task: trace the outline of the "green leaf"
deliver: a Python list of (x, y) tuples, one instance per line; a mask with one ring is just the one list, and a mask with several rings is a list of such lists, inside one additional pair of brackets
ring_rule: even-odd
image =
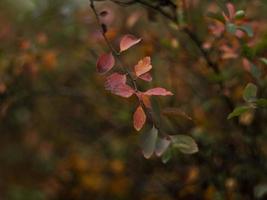
[(267, 99), (266, 99), (260, 98), (262, 99), (257, 99), (255, 102), (257, 106), (262, 107), (267, 107)]
[(237, 26), (235, 24), (231, 23), (226, 23), (226, 28), (227, 32), (232, 33), (230, 34), (235, 34), (236, 30), (237, 30)]
[(171, 142), (172, 141), (166, 138), (160, 139), (162, 138), (158, 138), (155, 150), (155, 154), (159, 157), (164, 154), (164, 153), (167, 149), (169, 146)]
[(168, 147), (164, 154), (162, 155), (161, 160), (165, 165), (172, 157), (172, 151), (171, 147)]
[(231, 119), (231, 118), (239, 116), (244, 113), (252, 109), (251, 107), (247, 106), (239, 106), (241, 107), (236, 107), (233, 111), (233, 112), (228, 115), (227, 119)]
[(256, 65), (252, 64), (251, 67), (251, 73), (254, 78), (258, 80), (259, 79), (261, 75), (261, 71), (259, 69)]
[(261, 58), (260, 61), (261, 59), (262, 63), (265, 63), (263, 64), (267, 65), (267, 58)]
[(241, 25), (243, 26), (238, 26), (237, 28), (245, 32), (249, 37), (253, 37), (254, 33), (252, 27), (249, 25)]
[(182, 153), (187, 154), (192, 154), (198, 152), (198, 147), (195, 141), (192, 137), (185, 135), (173, 135), (175, 136), (171, 136), (172, 144), (172, 145), (174, 148), (178, 148)]
[(243, 99), (247, 102), (252, 102), (256, 100), (257, 92), (257, 87), (256, 85), (252, 83), (248, 83), (243, 92)]
[(155, 149), (158, 136), (158, 131), (154, 126), (150, 131), (143, 134), (142, 133), (141, 140), (141, 145), (143, 154), (146, 159), (149, 159), (153, 154)]
[(235, 19), (241, 19), (245, 17), (245, 13), (244, 10), (238, 10), (235, 14)]

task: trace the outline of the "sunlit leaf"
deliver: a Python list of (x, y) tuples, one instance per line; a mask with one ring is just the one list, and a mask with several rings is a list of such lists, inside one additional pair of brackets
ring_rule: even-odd
[(171, 140), (166, 138), (158, 138), (157, 143), (156, 142), (155, 154), (159, 157), (164, 154), (164, 153), (167, 149), (169, 146), (171, 142)]
[(147, 57), (144, 58), (139, 61), (137, 65), (136, 64), (134, 68), (136, 76), (138, 76), (138, 77), (146, 73), (150, 70), (152, 69), (151, 60), (151, 58), (147, 56)]
[(187, 135), (173, 135), (175, 136), (171, 136), (172, 144), (172, 145), (174, 148), (178, 148), (179, 150), (180, 151), (185, 154), (192, 154), (198, 152), (198, 146), (193, 138)]
[(234, 117), (237, 117), (246, 112), (250, 110), (251, 109), (252, 109), (251, 107), (247, 106), (238, 106), (240, 107), (236, 107), (233, 111), (233, 112), (228, 115), (227, 119), (230, 119)]
[(129, 34), (128, 34), (124, 36), (123, 37), (120, 42), (120, 52), (124, 51), (128, 49), (141, 41), (141, 39)]
[(113, 53), (110, 53), (106, 54), (102, 54), (99, 58), (96, 65), (97, 67), (97, 72), (103, 74), (101, 73), (105, 73), (112, 69), (112, 68), (115, 64), (115, 59), (113, 55), (111, 54)]
[(262, 58), (260, 59), (263, 64), (267, 65), (267, 58)]
[(153, 154), (155, 149), (158, 136), (158, 131), (154, 126), (150, 131), (143, 133), (141, 137), (141, 145), (143, 154), (146, 159), (149, 159)]
[(247, 102), (252, 102), (256, 100), (257, 92), (257, 87), (256, 85), (252, 83), (248, 83), (245, 88), (243, 92), (243, 99)]
[(169, 91), (168, 91), (164, 88), (157, 87), (157, 88), (150, 89), (143, 93), (146, 95), (153, 96), (164, 96), (173, 95), (173, 93)]
[(245, 17), (245, 13), (244, 10), (238, 10), (235, 14), (235, 19), (241, 19)]
[(143, 106), (138, 106), (134, 114), (133, 119), (134, 128), (138, 131), (140, 131), (144, 125), (146, 121), (146, 115), (142, 107)]

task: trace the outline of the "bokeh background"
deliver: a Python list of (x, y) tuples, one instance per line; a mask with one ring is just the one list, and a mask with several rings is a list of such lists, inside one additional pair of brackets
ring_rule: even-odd
[[(234, 199), (232, 200), (267, 199), (267, 146), (266, 111), (262, 110), (261, 124), (253, 127), (255, 113), (251, 112), (238, 119), (245, 128), (239, 129), (233, 122), (226, 119), (231, 111), (220, 98), (218, 80), (225, 80), (227, 93), (237, 105), (242, 103), (242, 89), (252, 78), (231, 50), (224, 52), (225, 57), (218, 60), (224, 76), (219, 77), (210, 70), (198, 50), (186, 35), (180, 33), (162, 16), (140, 5), (122, 7), (108, 1), (96, 4), (97, 11), (108, 10), (108, 15), (101, 18), (108, 28), (107, 36), (116, 48), (122, 34), (130, 33), (142, 38), (142, 43), (128, 51), (122, 58), (130, 66), (134, 66), (138, 60), (147, 55), (152, 57), (154, 81), (149, 85), (139, 82), (143, 89), (153, 86), (162, 86), (172, 91), (176, 95), (157, 99), (157, 107), (161, 107), (162, 122), (168, 134), (189, 134), (194, 137), (199, 146), (199, 153), (192, 155), (177, 154), (167, 164), (163, 164), (159, 158), (144, 159), (139, 146), (139, 134), (132, 128), (132, 114), (137, 104), (134, 99), (125, 99), (115, 96), (104, 90), (104, 78), (96, 73), (95, 65), (98, 55), (107, 49), (87, 0), (0, 0), (0, 199), (7, 200), (126, 200), (130, 199), (151, 200), (197, 199), (214, 200)], [(246, 10), (249, 22), (255, 30), (255, 37), (250, 41), (254, 54), (260, 57), (267, 56), (267, 2), (258, 0), (233, 1), (238, 8)], [(202, 41), (209, 41), (207, 25), (209, 20), (206, 16), (208, 11), (220, 11), (215, 1), (201, 0), (188, 0), (191, 6), (186, 17)], [(214, 59), (223, 53), (215, 50)], [(261, 68), (264, 77), (266, 66)], [(262, 96), (266, 93), (263, 88)], [(192, 118), (185, 117), (184, 113)]]

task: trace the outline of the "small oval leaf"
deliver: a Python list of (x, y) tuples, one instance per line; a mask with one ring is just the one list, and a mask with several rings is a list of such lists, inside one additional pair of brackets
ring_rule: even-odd
[(156, 156), (160, 157), (161, 156), (163, 155), (169, 146), (171, 142), (171, 140), (166, 138), (158, 138), (156, 145), (155, 152)]
[(231, 118), (240, 116), (242, 114), (252, 109), (251, 107), (245, 106), (239, 106), (241, 107), (237, 107), (232, 111), (233, 112), (229, 114), (227, 118), (227, 119), (231, 119)]
[(102, 74), (107, 72), (112, 69), (112, 68), (115, 64), (115, 59), (113, 55), (111, 54), (113, 53), (110, 53), (106, 54), (102, 54), (97, 61), (97, 65), (96, 63), (97, 68), (97, 72)]
[(120, 52), (122, 52), (128, 49), (141, 41), (141, 39), (129, 34), (128, 34), (124, 36), (123, 37), (120, 42)]
[(252, 83), (248, 83), (245, 88), (243, 94), (243, 99), (247, 102), (252, 102), (256, 100), (257, 92), (257, 87), (256, 85)]
[(158, 136), (158, 131), (154, 126), (149, 132), (145, 132), (141, 137), (141, 145), (143, 154), (146, 159), (149, 159), (153, 154), (155, 149)]
[(137, 65), (136, 64), (134, 68), (136, 76), (138, 77), (146, 73), (150, 70), (152, 69), (151, 60), (152, 59), (148, 56), (144, 58), (139, 61)]
[(144, 93), (145, 95), (152, 96), (164, 96), (173, 95), (173, 93), (169, 91), (168, 92), (165, 88), (157, 87), (158, 88), (153, 88), (148, 90), (145, 92)]
[(142, 107), (143, 106), (138, 106), (134, 114), (133, 119), (134, 128), (138, 131), (140, 131), (144, 125), (146, 121), (146, 115)]
[(198, 152), (198, 147), (194, 139), (191, 137), (187, 135), (173, 135), (175, 136), (171, 136), (172, 144), (172, 145), (174, 148), (178, 148), (182, 153), (187, 154), (192, 154)]

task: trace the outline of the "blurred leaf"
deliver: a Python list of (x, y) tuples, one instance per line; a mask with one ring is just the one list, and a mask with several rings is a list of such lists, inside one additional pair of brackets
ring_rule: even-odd
[(208, 17), (222, 22), (223, 24), (225, 21), (222, 15), (220, 14), (222, 13), (218, 13), (208, 12), (207, 15)]
[(154, 126), (150, 131), (143, 133), (141, 137), (141, 146), (143, 154), (146, 159), (149, 159), (153, 154), (155, 149), (158, 136), (158, 128), (157, 130)]
[(170, 160), (172, 156), (172, 152), (170, 147), (169, 147), (162, 156), (161, 159), (161, 161), (165, 164)]
[(153, 88), (148, 90), (145, 92), (144, 93), (145, 95), (152, 96), (166, 96), (173, 95), (173, 93), (169, 91), (168, 92), (165, 88), (157, 87), (158, 88)]
[(243, 99), (247, 102), (252, 102), (256, 100), (257, 92), (257, 87), (256, 85), (252, 83), (248, 83), (243, 92)]
[(267, 58), (261, 58), (260, 61), (261, 59), (262, 63), (265, 63), (263, 64), (267, 65)]
[(249, 37), (253, 37), (254, 35), (254, 33), (252, 27), (249, 25), (241, 25), (243, 26), (238, 26), (238, 30), (239, 29), (245, 32)]
[(232, 33), (230, 34), (235, 34), (237, 29), (237, 26), (235, 24), (231, 23), (226, 23), (226, 28), (227, 32)]
[(155, 152), (155, 154), (159, 157), (164, 154), (164, 153), (167, 149), (169, 146), (171, 142), (172, 141), (166, 138), (160, 139), (162, 138), (158, 138), (156, 145)]
[(235, 14), (235, 19), (241, 19), (245, 17), (245, 13), (244, 10), (238, 10)]
[(267, 194), (267, 184), (261, 184), (254, 187), (254, 196), (258, 199), (262, 198), (263, 196)]
[(172, 145), (174, 148), (178, 148), (182, 153), (188, 154), (192, 154), (198, 152), (198, 147), (195, 141), (192, 137), (185, 135), (173, 135), (175, 136), (171, 136), (172, 144)]
[(254, 78), (258, 80), (260, 78), (261, 74), (261, 72), (257, 66), (252, 63), (251, 66), (251, 73)]
[(251, 107), (247, 106), (239, 106), (241, 107), (236, 107), (233, 111), (233, 112), (228, 115), (227, 119), (231, 119), (231, 118), (239, 116), (244, 113), (250, 110), (251, 109), (253, 109)]
[(257, 99), (255, 102), (257, 106), (262, 107), (267, 107), (267, 99), (262, 99), (264, 98), (260, 99)]

